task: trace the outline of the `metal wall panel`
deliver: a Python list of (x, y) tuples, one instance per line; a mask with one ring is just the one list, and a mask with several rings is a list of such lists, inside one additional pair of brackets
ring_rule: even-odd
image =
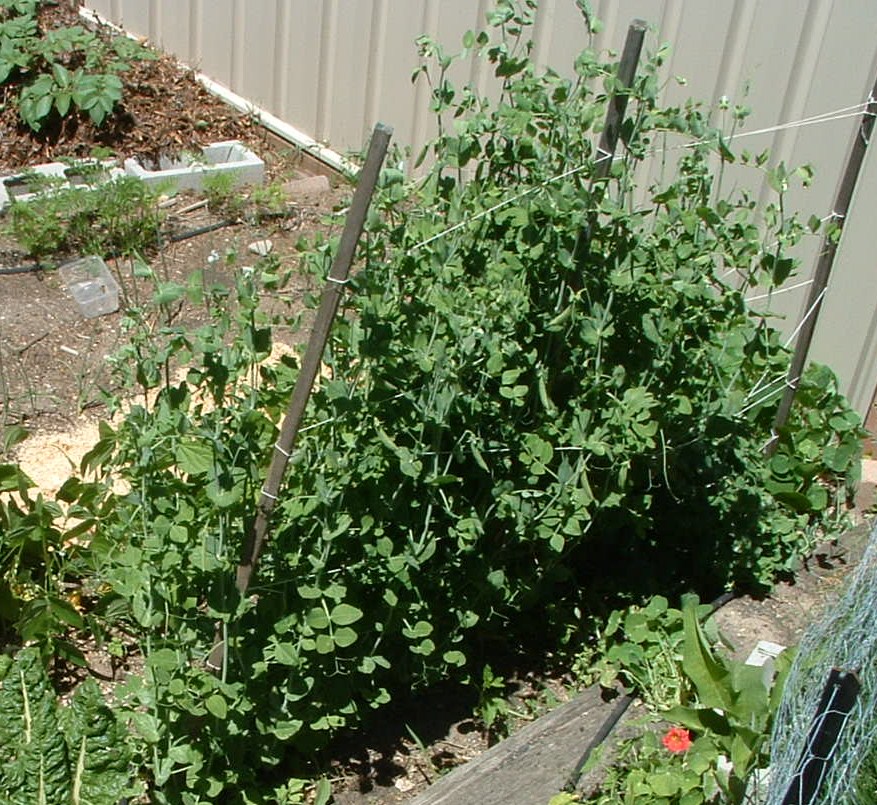
[[(737, 144), (755, 153), (771, 148), (771, 164), (813, 164), (817, 175), (810, 190), (792, 189), (788, 206), (823, 217), (828, 216), (847, 149), (858, 121), (856, 116), (753, 135), (757, 131), (863, 103), (877, 67), (877, 4), (870, 0), (738, 0), (709, 4), (700, 0), (592, 0), (603, 29), (590, 41), (575, 0), (542, 0), (533, 31), (535, 61), (571, 75), (573, 57), (588, 43), (601, 50), (620, 50), (629, 21), (638, 16), (651, 24), (646, 49), (652, 53), (664, 42), (672, 43), (662, 101), (679, 105), (692, 96), (713, 105), (720, 97), (752, 107), (752, 114), (736, 134)], [(132, 32), (148, 38), (225, 86), (340, 152), (359, 151), (375, 122), (381, 120), (395, 127), (395, 143), (409, 146), (415, 155), (434, 131), (426, 83), (411, 84), (411, 72), (419, 65), (415, 38), (427, 33), (451, 51), (458, 51), (464, 31), (482, 27), (492, 0), (87, 0), (86, 5)], [(866, 163), (813, 344), (812, 357), (832, 365), (859, 411), (866, 411), (877, 381), (877, 259), (873, 254), (870, 210), (877, 208), (877, 157), (871, 152)], [(799, 248), (804, 268), (789, 290), (758, 302), (783, 317), (779, 324), (791, 333), (802, 315), (819, 239), (812, 235)], [(725, 170), (724, 187), (747, 187), (764, 202), (771, 196), (762, 171), (738, 165)], [(456, 84), (470, 83), (490, 95), (491, 70), (474, 59), (454, 66), (451, 77)], [(644, 184), (659, 171), (657, 162), (640, 173)], [(684, 86), (673, 79), (684, 75)]]

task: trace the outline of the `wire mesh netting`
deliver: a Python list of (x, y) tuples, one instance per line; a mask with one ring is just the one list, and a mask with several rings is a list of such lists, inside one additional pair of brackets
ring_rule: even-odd
[(857, 803), (856, 782), (860, 765), (872, 750), (877, 739), (877, 530), (877, 526), (871, 533), (863, 558), (848, 582), (845, 592), (805, 633), (788, 679), (771, 738), (771, 769), (765, 805), (840, 805)]

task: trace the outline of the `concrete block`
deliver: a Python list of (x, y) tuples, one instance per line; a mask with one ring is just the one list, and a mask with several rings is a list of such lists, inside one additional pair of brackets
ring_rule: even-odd
[[(117, 164), (115, 160), (78, 160), (70, 164), (62, 163), (45, 163), (16, 174), (0, 177), (0, 211), (4, 211), (13, 200), (28, 202), (46, 192), (52, 192), (59, 189), (82, 186), (93, 186), (123, 176), (124, 172)], [(29, 178), (34, 173), (51, 181), (44, 188), (34, 187)]]

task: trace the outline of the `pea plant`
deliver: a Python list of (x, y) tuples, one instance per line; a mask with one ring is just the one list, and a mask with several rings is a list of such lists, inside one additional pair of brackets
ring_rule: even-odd
[[(383, 174), (341, 316), (336, 323), (256, 576), (245, 597), (237, 593), (233, 575), (298, 366), (297, 357), (267, 363), (273, 330), (258, 301), (282, 280), (275, 264), (235, 270), (231, 289), (196, 271), (186, 286), (159, 281), (153, 301), (132, 310), (118, 368), (141, 393), (117, 426), (103, 425), (100, 441), (82, 463), (88, 481), (69, 489), (70, 504), (91, 511), (89, 556), (98, 600), (92, 614), (136, 640), (146, 668), (117, 693), (143, 748), (143, 778), (155, 803), (266, 802), (298, 787), (286, 779), (342, 728), (358, 726), (398, 691), (446, 679), (481, 680), (499, 633), (512, 645), (558, 646), (578, 632), (583, 618), (611, 603), (692, 589), (707, 597), (728, 586), (769, 586), (821, 532), (836, 525), (854, 469), (859, 425), (826, 369), (812, 370), (770, 462), (763, 456), (777, 399), (757, 392), (766, 379), (784, 375), (789, 357), (767, 320), (747, 309), (742, 290), (720, 279), (731, 271), (749, 285), (774, 283), (795, 271), (791, 249), (807, 229), (777, 201), (759, 216), (749, 195), (719, 193), (718, 175), (732, 159), (764, 171), (764, 156), (735, 156), (729, 136), (708, 126), (708, 111), (694, 103), (667, 109), (658, 103), (662, 50), (644, 64), (630, 94), (619, 154), (607, 179), (595, 178), (595, 142), (617, 69), (587, 49), (575, 59), (571, 79), (534, 67), (529, 40), (533, 3), (501, 0), (489, 16), (490, 32), (465, 35), (463, 52), (450, 56), (435, 41), (419, 40), (439, 131), (422, 156), (425, 174), (415, 181), (393, 168)], [(486, 60), (499, 81), (492, 101), (451, 82), (456, 61), (473, 56)], [(637, 186), (638, 168), (653, 149), (679, 143), (679, 159), (652, 184)], [(185, 295), (211, 312), (210, 323), (191, 332), (161, 313)], [(338, 241), (328, 236), (305, 245), (301, 265), (321, 282)], [(229, 648), (222, 668), (207, 663), (217, 638)], [(784, 171), (779, 194), (797, 173)]]

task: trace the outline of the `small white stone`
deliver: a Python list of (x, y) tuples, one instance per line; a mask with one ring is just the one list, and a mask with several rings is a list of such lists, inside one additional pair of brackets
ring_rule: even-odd
[(269, 239), (265, 239), (263, 240), (255, 241), (249, 244), (248, 249), (250, 252), (259, 256), (263, 257), (269, 254), (273, 248), (273, 242)]
[(415, 787), (415, 783), (407, 777), (399, 777), (394, 780), (394, 787), (398, 790), (403, 793), (410, 791)]

